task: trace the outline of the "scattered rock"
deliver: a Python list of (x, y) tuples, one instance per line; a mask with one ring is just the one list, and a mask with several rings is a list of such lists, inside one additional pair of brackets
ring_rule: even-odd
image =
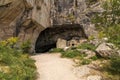
[(90, 40), (90, 44), (94, 44), (92, 45), (98, 46), (102, 41), (96, 38), (97, 39)]
[(104, 80), (101, 78), (104, 78), (100, 75), (102, 74), (96, 69), (92, 68), (93, 65), (91, 64), (87, 65), (84, 65), (74, 68), (74, 74), (79, 78), (81, 79), (79, 80)]
[(65, 51), (69, 49), (71, 47), (65, 47), (64, 50)]
[(105, 37), (104, 36), (103, 41), (108, 41), (108, 39), (109, 38)]
[(88, 50), (84, 53), (87, 54), (87, 57), (84, 58), (88, 59), (92, 57), (97, 55), (96, 54), (96, 53), (90, 50)]
[(94, 56), (96, 56), (96, 53), (93, 51), (85, 49), (86, 50), (79, 49), (77, 50), (81, 52), (80, 53), (88, 55), (84, 58), (88, 59)]
[(90, 43), (96, 46), (98, 46), (100, 44), (108, 41), (108, 38), (106, 37), (101, 38), (103, 39), (94, 38), (96, 39), (90, 40)]

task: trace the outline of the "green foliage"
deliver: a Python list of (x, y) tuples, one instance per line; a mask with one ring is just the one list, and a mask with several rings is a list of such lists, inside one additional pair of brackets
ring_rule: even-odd
[(105, 37), (106, 36), (104, 32), (102, 31), (101, 30), (98, 34), (98, 38), (101, 39)]
[(96, 14), (95, 18), (94, 16), (92, 20), (97, 26), (105, 27), (108, 27), (115, 24), (120, 24), (120, 16), (119, 18), (120, 14), (120, 5), (119, 7), (120, 3), (120, 0), (106, 0), (105, 2), (104, 0), (102, 7), (104, 8), (104, 12), (103, 13), (99, 15), (100, 14)]
[(99, 34), (100, 39), (102, 37), (104, 37), (104, 35), (109, 38), (109, 42), (111, 42), (115, 44), (120, 48), (120, 44), (119, 46), (120, 42), (120, 35), (119, 37), (120, 33), (120, 0), (107, 0), (103, 2), (102, 6), (104, 10), (105, 11), (101, 14), (97, 14), (93, 17), (92, 21), (93, 21), (94, 24), (95, 22), (97, 29), (101, 32), (103, 32)]
[(94, 45), (86, 43), (84, 43), (80, 45), (79, 44), (78, 49), (86, 49), (90, 50), (95, 51), (96, 47)]
[[(103, 7), (105, 11), (101, 14), (96, 14), (94, 18), (92, 20), (96, 25), (97, 29), (101, 32), (103, 33), (99, 35), (102, 36), (104, 33), (105, 35), (105, 36), (109, 38), (109, 42), (113, 43), (118, 47), (120, 48), (120, 35), (119, 37), (120, 33), (120, 16), (119, 18), (120, 14), (120, 0), (107, 0), (103, 3), (102, 7)], [(120, 73), (120, 57), (112, 57), (110, 60), (110, 64), (108, 61), (108, 64), (105, 64), (105, 68), (103, 69), (107, 69), (106, 73), (107, 71), (110, 75), (111, 73), (110, 80), (119, 80), (120, 78), (120, 76), (119, 78), (115, 76), (119, 76)], [(114, 73), (115, 75), (112, 74)]]
[(91, 60), (89, 59), (83, 59), (81, 63), (82, 65), (86, 65), (91, 63)]
[(92, 60), (97, 60), (99, 58), (96, 56), (91, 57)]
[(106, 34), (109, 38), (109, 42), (111, 42), (115, 44), (116, 44), (116, 46), (120, 48), (120, 44), (119, 46), (120, 42), (120, 25), (115, 25), (113, 26), (112, 26), (108, 28), (104, 31), (106, 31)]
[(30, 48), (31, 48), (31, 42), (28, 40), (26, 41), (21, 44), (21, 49), (24, 51), (22, 52), (28, 53)]
[(70, 21), (74, 22), (75, 20), (75, 16), (73, 14), (69, 14), (67, 17)]
[(62, 57), (74, 58), (75, 57), (80, 56), (80, 52), (76, 50), (66, 50), (68, 51), (62, 52)]
[[(28, 54), (23, 54), (22, 50), (16, 49), (18, 48), (13, 47), (13, 43), (15, 46), (16, 40), (15, 38), (10, 38), (10, 39), (3, 41), (0, 42), (0, 80), (35, 80), (36, 76), (36, 68), (34, 63), (35, 61), (30, 58)], [(11, 46), (12, 44), (12, 48)]]
[(112, 57), (110, 60), (110, 65), (109, 69), (112, 73), (119, 74), (120, 74), (120, 56), (114, 56), (116, 57)]
[(89, 42), (90, 40), (94, 40), (96, 38), (92, 35), (88, 37)]
[(61, 52), (64, 52), (64, 50), (60, 48), (54, 48), (49, 51), (51, 53)]
[(120, 80), (120, 56), (116, 55), (114, 56), (113, 56), (106, 62), (108, 63), (103, 64), (103, 71), (105, 71), (104, 74), (107, 79), (108, 80)]

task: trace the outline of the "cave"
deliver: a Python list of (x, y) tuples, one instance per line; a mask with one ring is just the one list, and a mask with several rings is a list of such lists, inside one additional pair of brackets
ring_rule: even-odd
[(36, 53), (43, 53), (48, 51), (53, 48), (56, 48), (56, 45), (58, 38), (61, 38), (67, 41), (68, 41), (75, 37), (80, 38), (87, 38), (87, 37), (84, 32), (84, 30), (82, 26), (78, 24), (66, 24), (62, 25), (54, 25), (51, 27), (47, 28), (40, 33), (38, 37), (35, 45), (35, 49)]

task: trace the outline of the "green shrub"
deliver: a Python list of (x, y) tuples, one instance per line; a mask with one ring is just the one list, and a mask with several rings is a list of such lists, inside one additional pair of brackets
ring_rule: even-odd
[(106, 80), (120, 80), (120, 56), (113, 56), (109, 59), (108, 60), (107, 62), (103, 64), (103, 69), (102, 69), (104, 72), (105, 77), (109, 79)]
[(104, 27), (108, 27), (115, 24), (120, 24), (120, 16), (119, 18), (120, 14), (119, 15), (120, 11), (120, 5), (119, 7), (120, 3), (120, 0), (106, 0), (102, 2), (102, 7), (104, 10), (104, 12), (99, 15), (100, 14), (96, 14), (93, 18), (92, 20), (96, 25), (97, 26)]
[(21, 49), (24, 51), (22, 52), (28, 53), (31, 47), (31, 42), (28, 40), (26, 41), (21, 44)]
[(88, 37), (89, 42), (90, 41), (95, 39), (96, 38), (92, 35)]
[(60, 48), (54, 48), (49, 51), (51, 53), (61, 52), (64, 52), (64, 50)]
[(120, 56), (114, 56), (116, 57), (112, 57), (110, 60), (110, 65), (109, 69), (112, 73), (119, 74), (120, 74)]
[(120, 42), (120, 35), (119, 37), (120, 33), (120, 16), (119, 18), (120, 14), (119, 15), (120, 11), (120, 0), (107, 0), (103, 1), (103, 2), (102, 6), (105, 11), (104, 12), (100, 14), (96, 14), (93, 18), (92, 20), (94, 24), (96, 24), (97, 29), (100, 31), (99, 35), (97, 36), (101, 37), (99, 38), (104, 37), (104, 35), (109, 38), (109, 42), (111, 42), (115, 44), (120, 48), (120, 44), (119, 46)]
[(68, 51), (62, 52), (62, 57), (74, 58), (75, 57), (80, 56), (80, 52), (76, 50), (66, 50)]
[(81, 49), (86, 49), (90, 50), (95, 51), (96, 47), (94, 45), (86, 43), (84, 43), (80, 45), (76, 48)]
[(91, 60), (87, 59), (83, 59), (81, 63), (82, 65), (86, 65), (91, 63)]
[(120, 25), (113, 25), (115, 26), (108, 27), (105, 31), (107, 35), (109, 38), (109, 42), (113, 43), (118, 47), (120, 48), (120, 44), (119, 46), (120, 42)]
[[(11, 43), (13, 43), (15, 46), (15, 42), (14, 44), (11, 40), (12, 40), (16, 41), (14, 40), (16, 39), (13, 38), (9, 39), (5, 41), (0, 42), (0, 80), (35, 80), (36, 78), (36, 67), (34, 63), (36, 62), (30, 58), (28, 54), (23, 54), (22, 50), (20, 50), (14, 47), (11, 47)], [(8, 42), (11, 41), (10, 45), (9, 44)]]
[(102, 31), (101, 30), (98, 34), (98, 38), (101, 39), (105, 37), (106, 36), (104, 32)]
[(97, 60), (99, 58), (96, 56), (91, 57), (92, 60)]

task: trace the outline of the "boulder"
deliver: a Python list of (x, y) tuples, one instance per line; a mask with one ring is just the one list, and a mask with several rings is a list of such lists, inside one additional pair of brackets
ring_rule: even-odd
[(67, 41), (63, 39), (60, 38), (58, 39), (56, 44), (57, 48), (61, 48), (64, 49), (66, 47), (66, 43)]
[(96, 54), (94, 51), (88, 50), (84, 53), (88, 55), (84, 58), (88, 59), (93, 57), (97, 55)]
[(113, 55), (117, 55), (118, 54), (116, 48), (114, 44), (110, 43), (101, 43), (97, 48), (96, 50), (97, 54), (101, 56), (101, 57), (108, 58), (112, 56)]

